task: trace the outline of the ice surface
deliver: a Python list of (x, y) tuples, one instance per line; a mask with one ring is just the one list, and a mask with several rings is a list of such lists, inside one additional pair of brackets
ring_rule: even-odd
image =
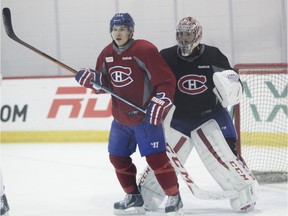
[[(124, 194), (117, 180), (112, 166), (109, 161), (106, 143), (89, 144), (85, 143), (78, 143), (22, 144), (1, 144), (1, 162), (3, 178), (7, 196), (11, 210), (10, 216), (113, 216), (113, 203), (124, 198)], [(260, 196), (254, 212), (244, 214), (250, 216), (269, 216), (273, 215), (282, 216), (287, 216), (287, 184), (275, 184), (273, 185), (261, 185)], [(243, 214), (235, 213), (231, 208), (228, 200), (216, 201), (199, 200), (193, 196), (180, 177), (179, 178), (180, 188), (184, 205), (184, 209), (185, 215), (215, 216), (238, 216)], [(199, 187), (208, 190), (220, 190), (216, 183), (213, 181), (205, 169), (194, 150), (185, 165), (186, 168)], [(138, 174), (140, 174), (146, 165), (145, 159), (140, 157), (138, 151), (132, 156), (138, 169)], [(165, 215), (158, 213), (150, 213), (146, 215)]]

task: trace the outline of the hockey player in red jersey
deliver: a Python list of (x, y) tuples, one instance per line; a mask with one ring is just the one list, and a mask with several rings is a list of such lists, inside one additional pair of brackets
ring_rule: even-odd
[(134, 165), (130, 156), (135, 152), (137, 144), (139, 149), (141, 156), (145, 157), (148, 164), (154, 172), (158, 182), (168, 197), (165, 212), (170, 214), (173, 213), (177, 214), (178, 210), (183, 206), (178, 189), (178, 183), (176, 174), (166, 154), (166, 144), (162, 126), (162, 119), (165, 112), (167, 112), (172, 105), (175, 88), (175, 78), (171, 70), (165, 62), (154, 45), (145, 40), (133, 40), (134, 26), (134, 22), (132, 17), (127, 13), (118, 13), (110, 20), (110, 31), (113, 41), (104, 48), (98, 57), (95, 71), (90, 69), (80, 69), (76, 76), (76, 80), (83, 86), (87, 88), (94, 88), (96, 93), (102, 93), (99, 89), (94, 87), (90, 80), (97, 82), (113, 91), (118, 95), (132, 102), (138, 106), (146, 109), (146, 115), (140, 112), (131, 106), (112, 96), (112, 114), (114, 118), (110, 131), (108, 147), (109, 155), (110, 160), (115, 169), (117, 177), (125, 193), (127, 194), (124, 200), (114, 204), (114, 214), (145, 214), (143, 198), (138, 189), (136, 181), (136, 166)]

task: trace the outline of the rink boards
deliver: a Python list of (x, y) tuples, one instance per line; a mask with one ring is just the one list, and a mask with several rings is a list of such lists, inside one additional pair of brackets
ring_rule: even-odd
[[(108, 138), (110, 126), (112, 120), (111, 109), (111, 96), (108, 94), (94, 95), (91, 90), (84, 88), (78, 85), (73, 76), (67, 77), (56, 77), (10, 78), (2, 80), (1, 92), (1, 140), (3, 143), (26, 142), (106, 142)], [(279, 136), (279, 132), (270, 133), (260, 133), (260, 137), (267, 136), (265, 140), (269, 141), (269, 137), (274, 136)], [(273, 121), (264, 121), (258, 122), (256, 118), (254, 125), (258, 125), (269, 127), (269, 124), (273, 124)], [(241, 131), (245, 137), (252, 133), (258, 135), (253, 137), (258, 137), (259, 133), (256, 129), (251, 131)], [(282, 114), (274, 116), (275, 120), (278, 118), (283, 118)], [(287, 144), (284, 138), (284, 142), (279, 145), (285, 147)], [(261, 145), (264, 143), (257, 143), (257, 138), (253, 145)], [(248, 110), (245, 116), (252, 114)]]
[(11, 79), (5, 79), (2, 81), (1, 114), (1, 139), (3, 143), (20, 142), (106, 142), (108, 137), (110, 126), (112, 120), (111, 111), (111, 96), (108, 94), (95, 95), (92, 91), (79, 86), (73, 77), (51, 77), (47, 78), (33, 78)]

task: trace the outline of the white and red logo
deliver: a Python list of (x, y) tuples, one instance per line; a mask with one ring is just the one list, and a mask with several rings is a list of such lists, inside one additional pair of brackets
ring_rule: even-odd
[(131, 70), (132, 69), (128, 67), (116, 66), (109, 69), (109, 73), (111, 77), (111, 79), (113, 86), (118, 87), (123, 87), (128, 85), (133, 82), (133, 80), (130, 76), (132, 72)]
[(195, 75), (188, 75), (181, 77), (178, 81), (178, 87), (181, 92), (191, 95), (194, 95), (199, 94), (205, 92), (208, 88), (205, 84), (207, 80), (206, 77), (207, 76)]
[(59, 110), (66, 107), (70, 107), (69, 118), (92, 118), (107, 117), (111, 117), (111, 111), (112, 103), (111, 98), (108, 102), (105, 109), (101, 109), (97, 108), (97, 104), (100, 103), (96, 97), (96, 95), (91, 90), (81, 87), (74, 87), (58, 87), (55, 97), (52, 102), (47, 118), (51, 119), (52, 118), (56, 118)]

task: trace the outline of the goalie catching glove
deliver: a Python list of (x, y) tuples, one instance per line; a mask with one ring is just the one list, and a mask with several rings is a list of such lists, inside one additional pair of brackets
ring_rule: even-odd
[(75, 77), (76, 81), (82, 86), (86, 88), (90, 88), (95, 90), (95, 93), (103, 93), (104, 91), (99, 87), (94, 84), (94, 82), (99, 84), (102, 85), (102, 80), (101, 82), (102, 74), (101, 72), (98, 72), (88, 68), (81, 68), (78, 72)]
[(165, 115), (169, 110), (172, 104), (171, 100), (167, 97), (166, 97), (165, 93), (161, 92), (162, 93), (157, 93), (156, 96), (153, 96), (146, 110), (146, 119), (150, 124), (157, 125), (161, 124), (162, 121)]
[(215, 87), (213, 91), (218, 98), (223, 107), (231, 106), (239, 103), (242, 96), (242, 85), (240, 81), (239, 76), (235, 71), (231, 70), (224, 70), (226, 71), (218, 72), (214, 73), (213, 77), (213, 81), (215, 85)]

